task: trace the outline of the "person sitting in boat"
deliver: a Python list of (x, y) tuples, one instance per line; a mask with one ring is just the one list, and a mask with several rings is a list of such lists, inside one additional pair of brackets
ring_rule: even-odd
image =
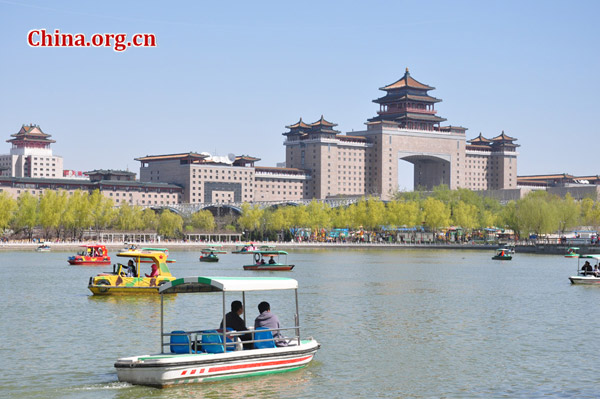
[(260, 263), (261, 265), (265, 265), (266, 263), (264, 258), (261, 258)]
[(130, 259), (128, 263), (128, 268), (127, 277), (136, 277), (136, 273), (135, 266), (133, 260)]
[(593, 269), (589, 261), (586, 261), (584, 265), (583, 265), (581, 270), (582, 270), (584, 275), (592, 274), (593, 270)]
[(270, 259), (268, 263), (271, 264), (276, 264), (276, 261), (275, 261), (273, 256), (270, 256)]
[[(240, 317), (243, 313), (243, 304), (238, 300), (236, 300), (231, 303), (231, 312), (227, 313), (225, 317), (225, 323), (227, 328), (231, 328), (236, 331), (249, 331), (245, 324), (245, 321)], [(252, 340), (252, 333), (247, 333), (239, 337), (243, 343), (243, 349), (253, 349), (254, 347), (253, 343), (243, 342)], [(223, 320), (218, 328), (223, 329)]]
[[(255, 329), (259, 327), (264, 327), (268, 329), (276, 329), (280, 328), (280, 323), (278, 317), (270, 311), (270, 304), (265, 301), (258, 304), (259, 315), (255, 320), (254, 327)], [(280, 347), (283, 346), (288, 346), (288, 343), (284, 339), (283, 335), (278, 331), (273, 331), (273, 337), (275, 340), (276, 346)]]
[(159, 269), (155, 262), (154, 264), (153, 262), (152, 266), (151, 275), (145, 274), (145, 276), (150, 278), (155, 277), (157, 277), (159, 274)]

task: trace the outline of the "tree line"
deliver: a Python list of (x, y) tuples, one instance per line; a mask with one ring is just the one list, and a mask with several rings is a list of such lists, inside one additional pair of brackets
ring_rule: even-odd
[[(579, 226), (589, 226), (597, 230), (600, 225), (600, 203), (589, 197), (577, 202), (568, 194), (563, 198), (549, 194), (545, 191), (533, 191), (521, 199), (503, 204), (494, 199), (483, 197), (468, 189), (450, 190), (444, 185), (433, 188), (433, 192), (398, 192), (391, 201), (384, 202), (376, 198), (366, 198), (348, 206), (335, 208), (316, 200), (306, 205), (276, 207), (263, 209), (248, 203), (242, 205), (241, 215), (234, 220), (227, 220), (225, 229), (239, 231), (254, 239), (273, 239), (282, 235), (290, 237), (290, 231), (301, 228), (315, 230), (339, 228), (362, 229), (375, 232), (390, 228), (421, 226), (435, 232), (451, 226), (459, 226), (466, 232), (494, 226), (513, 230), (518, 236), (525, 237), (530, 234), (560, 233)], [(37, 198), (26, 191), (15, 200), (4, 192), (0, 192), (0, 230), (17, 235), (25, 235), (31, 239), (35, 231), (41, 230), (44, 239), (65, 238), (81, 239), (85, 231), (144, 231), (155, 232), (165, 237), (180, 238), (187, 232), (195, 231), (210, 232), (216, 228), (217, 222), (210, 211), (202, 210), (186, 218), (167, 210), (159, 212), (122, 202), (117, 206), (97, 190), (90, 193), (77, 190), (70, 195), (64, 191), (47, 190)]]
[(26, 236), (31, 240), (35, 232), (41, 230), (42, 239), (82, 239), (85, 232), (91, 230), (98, 232), (105, 231), (140, 231), (155, 232), (165, 237), (181, 237), (184, 231), (191, 231), (195, 230), (210, 231), (215, 228), (215, 220), (211, 212), (206, 210), (198, 212), (186, 219), (175, 213), (165, 210), (159, 213), (151, 209), (130, 205), (126, 202), (121, 202), (117, 208), (112, 199), (104, 197), (98, 189), (90, 193), (76, 189), (70, 196), (65, 190), (47, 190), (39, 196), (34, 196), (28, 192), (23, 193), (15, 200), (5, 192), (0, 192), (0, 230), (18, 236)]

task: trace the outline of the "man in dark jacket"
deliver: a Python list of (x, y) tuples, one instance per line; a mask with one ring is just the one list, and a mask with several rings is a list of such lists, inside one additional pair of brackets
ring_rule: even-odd
[[(226, 327), (238, 331), (249, 331), (245, 324), (245, 322), (240, 316), (243, 312), (243, 306), (240, 301), (236, 300), (231, 303), (231, 312), (227, 313), (225, 317)], [(239, 337), (243, 341), (252, 341), (252, 333), (247, 333)], [(253, 349), (253, 343), (243, 343), (244, 349)], [(219, 328), (222, 329), (223, 327), (223, 321), (222, 321)]]
[[(270, 311), (270, 303), (263, 301), (258, 305), (259, 315), (255, 320), (254, 328), (260, 327), (264, 327), (268, 329), (276, 329), (280, 328), (280, 323), (278, 317)], [(278, 331), (273, 331), (273, 336), (275, 339), (276, 346), (286, 346), (289, 344), (284, 339), (283, 335)]]

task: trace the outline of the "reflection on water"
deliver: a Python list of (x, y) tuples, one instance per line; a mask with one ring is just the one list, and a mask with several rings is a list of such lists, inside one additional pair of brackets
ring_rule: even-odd
[[(596, 333), (599, 316), (600, 287), (570, 286), (567, 277), (574, 272), (573, 262), (561, 257), (517, 254), (513, 261), (500, 264), (491, 260), (491, 253), (474, 251), (364, 250), (292, 250), (288, 259), (297, 266), (292, 273), (268, 273), (298, 278), (303, 334), (315, 337), (323, 346), (309, 367), (288, 373), (158, 389), (118, 383), (113, 363), (119, 357), (160, 352), (160, 296), (92, 297), (87, 288), (88, 279), (103, 268), (67, 266), (64, 253), (1, 252), (3, 273), (12, 277), (0, 280), (0, 295), (5, 306), (0, 323), (4, 345), (0, 345), (0, 397), (23, 398), (227, 398), (256, 397), (279, 398), (350, 397), (473, 398), (486, 397), (597, 397), (597, 358), (581, 343)], [(165, 329), (198, 329), (217, 326), (220, 321), (222, 302), (221, 295), (182, 294), (165, 297)], [(199, 264), (197, 252), (177, 252), (171, 269), (175, 276), (208, 275), (217, 276), (268, 275), (242, 271), (243, 257), (224, 254), (218, 264)], [(268, 300), (284, 324), (291, 324), (294, 311), (292, 299), (282, 293), (246, 295), (248, 324), (252, 324), (260, 300)], [(228, 293), (226, 303), (242, 298)]]

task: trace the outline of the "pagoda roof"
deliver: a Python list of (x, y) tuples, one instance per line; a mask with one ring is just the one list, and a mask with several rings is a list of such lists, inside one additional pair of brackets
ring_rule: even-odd
[(407, 67), (405, 73), (402, 78), (391, 84), (379, 89), (385, 91), (403, 88), (413, 88), (427, 90), (432, 90), (436, 88), (423, 84), (414, 79), (410, 74)]
[(287, 126), (285, 126), (286, 128), (291, 129), (304, 128), (308, 129), (312, 126), (303, 122), (302, 118), (300, 117), (299, 121), (297, 123)]
[(405, 119), (425, 121), (435, 122), (439, 122), (446, 121), (447, 119), (434, 115), (429, 114), (411, 113), (403, 113), (397, 114), (386, 115), (386, 117), (390, 117), (394, 120), (405, 120)]
[(159, 161), (169, 160), (186, 159), (191, 159), (202, 160), (210, 156), (209, 155), (194, 153), (196, 152), (190, 152), (188, 153), (171, 154), (161, 155), (148, 155), (144, 157), (136, 158), (134, 159), (142, 162)]
[(436, 103), (444, 101), (442, 100), (428, 95), (424, 95), (402, 94), (387, 93), (389, 94), (372, 101), (378, 103), (384, 103), (404, 101), (404, 100), (419, 101), (427, 103)]
[(331, 127), (337, 126), (337, 124), (330, 122), (324, 119), (323, 115), (321, 115), (321, 118), (317, 121), (309, 125), (312, 127), (322, 126)]
[(468, 140), (469, 143), (474, 144), (487, 144), (492, 143), (492, 140), (490, 140), (482, 136), (482, 133), (480, 133), (477, 137), (471, 140)]
[(50, 135), (43, 132), (39, 126), (34, 124), (28, 125), (23, 124), (20, 130), (16, 133), (10, 136), (15, 138), (5, 141), (8, 142), (25, 141), (36, 142), (55, 143), (55, 140), (49, 139)]
[(496, 142), (503, 141), (508, 141), (510, 142), (515, 141), (518, 139), (509, 136), (504, 133), (504, 131), (502, 131), (501, 135), (499, 135), (491, 139), (491, 140)]

